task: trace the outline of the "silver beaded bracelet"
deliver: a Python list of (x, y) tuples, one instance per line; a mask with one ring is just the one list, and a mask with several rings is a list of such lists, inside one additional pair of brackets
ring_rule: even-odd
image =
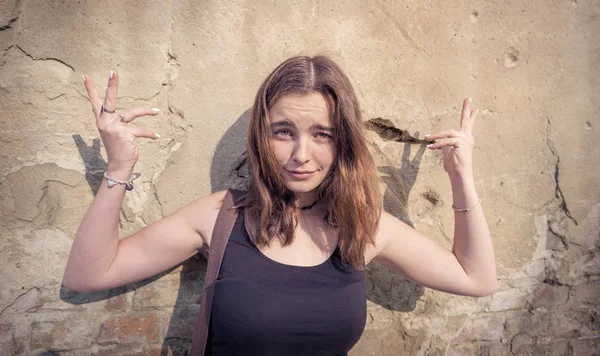
[(452, 209), (457, 212), (468, 212), (475, 208), (476, 207), (481, 203), (481, 199), (478, 199), (478, 201), (475, 205), (470, 208), (463, 208), (461, 209), (457, 208), (453, 205), (452, 204)]
[(118, 180), (111, 177), (107, 175), (107, 173), (105, 170), (104, 175), (104, 176), (107, 180), (107, 184), (108, 188), (111, 188), (117, 184), (125, 185), (126, 190), (130, 191), (133, 190), (133, 180), (137, 179), (141, 174), (142, 173), (133, 173), (132, 177), (129, 180), (125, 181)]

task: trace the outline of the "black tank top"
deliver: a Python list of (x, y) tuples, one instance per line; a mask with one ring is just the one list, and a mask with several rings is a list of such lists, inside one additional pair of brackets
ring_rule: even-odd
[(346, 355), (359, 339), (364, 329), (366, 318), (366, 288), (363, 272), (341, 261), (338, 248), (323, 264), (307, 267), (286, 265), (267, 258), (253, 243), (245, 228), (243, 213), (240, 213), (227, 244), (215, 289), (207, 350), (207, 355), (282, 355), (323, 356)]

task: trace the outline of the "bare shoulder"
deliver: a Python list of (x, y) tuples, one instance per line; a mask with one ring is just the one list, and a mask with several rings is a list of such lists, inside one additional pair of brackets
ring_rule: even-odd
[(369, 245), (365, 252), (365, 260), (367, 265), (371, 261), (377, 261), (379, 256), (392, 239), (409, 239), (418, 235), (418, 232), (404, 222), (385, 211), (382, 211), (377, 232), (375, 236), (375, 245)]

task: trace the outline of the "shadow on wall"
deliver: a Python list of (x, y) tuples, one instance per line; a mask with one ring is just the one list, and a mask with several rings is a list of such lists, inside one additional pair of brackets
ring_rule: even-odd
[(101, 155), (101, 142), (100, 138), (93, 139), (92, 147), (87, 145), (87, 144), (79, 134), (72, 135), (80, 155), (85, 165), (86, 172), (85, 177), (91, 189), (94, 196), (96, 195), (103, 179), (103, 174), (107, 167), (107, 163)]
[[(161, 348), (161, 355), (187, 355), (190, 346), (199, 309), (199, 305), (206, 269), (206, 260), (200, 253), (182, 263), (178, 293), (166, 335)], [(230, 188), (245, 189), (249, 176), (246, 161), (246, 139), (250, 115), (250, 108), (240, 116), (219, 141), (211, 163), (211, 181), (212, 193)], [(377, 263), (371, 263), (365, 270), (368, 300), (389, 310), (409, 312), (415, 309), (416, 303), (423, 294), (423, 287), (402, 278)], [(411, 162), (410, 157), (411, 145), (404, 144), (401, 169), (391, 165), (378, 168), (387, 187), (384, 197), (384, 209), (413, 227), (413, 224), (406, 212), (406, 204), (410, 191), (414, 184), (425, 148), (422, 144)], [(94, 139), (92, 147), (88, 146), (79, 135), (72, 135), (86, 167), (86, 179), (95, 196), (103, 178), (103, 173), (107, 165), (100, 153), (100, 139)], [(60, 297), (63, 301), (73, 304), (86, 304), (121, 296), (153, 282), (157, 281), (177, 268), (177, 267), (142, 281), (110, 290), (90, 293), (75, 293), (61, 288)], [(132, 310), (145, 308), (138, 299), (136, 295), (132, 304)]]

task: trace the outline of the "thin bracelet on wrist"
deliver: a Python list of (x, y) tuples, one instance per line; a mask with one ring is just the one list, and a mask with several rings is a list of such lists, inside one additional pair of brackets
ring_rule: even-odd
[(126, 190), (130, 191), (133, 190), (133, 180), (137, 179), (141, 174), (142, 173), (133, 173), (131, 178), (130, 179), (126, 181), (118, 180), (109, 176), (108, 175), (106, 171), (105, 170), (104, 175), (104, 176), (107, 180), (107, 184), (108, 188), (111, 188), (117, 184), (124, 185), (125, 185)]
[(468, 212), (475, 208), (476, 207), (481, 203), (481, 199), (479, 198), (477, 203), (476, 204), (469, 208), (457, 208), (453, 205), (452, 204), (452, 209), (456, 212)]

